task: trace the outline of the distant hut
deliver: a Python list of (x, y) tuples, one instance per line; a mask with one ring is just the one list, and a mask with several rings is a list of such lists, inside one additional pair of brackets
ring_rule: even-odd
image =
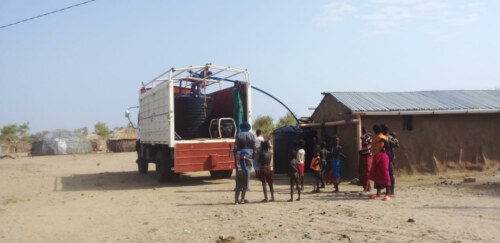
[(63, 129), (59, 129), (49, 132), (47, 132), (41, 136), (37, 138), (32, 142), (31, 153), (32, 156), (49, 155), (74, 154), (83, 153), (88, 153), (92, 152), (92, 148), (90, 143), (88, 139), (82, 134)]
[(87, 138), (90, 142), (93, 150), (94, 152), (101, 151), (107, 151), (107, 148), (106, 141), (102, 136), (95, 134), (91, 134), (87, 136)]
[(134, 128), (125, 128), (119, 130), (115, 132), (108, 138), (107, 143), (108, 150), (112, 152), (131, 152), (136, 151), (137, 130)]

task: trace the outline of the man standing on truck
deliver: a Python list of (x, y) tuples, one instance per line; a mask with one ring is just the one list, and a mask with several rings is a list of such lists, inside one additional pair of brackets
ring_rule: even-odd
[[(241, 123), (240, 128), (241, 132), (240, 132), (236, 135), (235, 142), (235, 152), (237, 151), (244, 150), (250, 155), (247, 161), (248, 161), (248, 165), (246, 169), (248, 170), (248, 184), (250, 180), (250, 175), (252, 168), (253, 162), (253, 158), (255, 158), (256, 151), (255, 142), (255, 137), (253, 133), (249, 132), (251, 128), (250, 124), (245, 121)], [(250, 190), (248, 185), (247, 190)]]

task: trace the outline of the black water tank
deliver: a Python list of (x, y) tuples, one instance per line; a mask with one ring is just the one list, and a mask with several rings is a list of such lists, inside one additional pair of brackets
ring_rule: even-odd
[(193, 94), (178, 94), (174, 96), (175, 119), (175, 131), (182, 139), (205, 138), (209, 137), (209, 118), (213, 109), (213, 100), (211, 96), (201, 94), (197, 95)]
[(300, 128), (296, 126), (286, 126), (274, 130), (273, 135), (273, 161), (274, 163), (273, 168), (275, 173), (287, 173), (289, 169), (289, 161), (290, 163), (289, 154), (290, 150), (296, 149), (296, 145), (297, 141), (304, 138), (304, 131)]

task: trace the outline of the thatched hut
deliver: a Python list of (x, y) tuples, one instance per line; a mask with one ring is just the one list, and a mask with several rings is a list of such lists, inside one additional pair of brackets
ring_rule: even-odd
[(47, 132), (41, 136), (36, 139), (32, 142), (31, 153), (32, 156), (47, 155), (74, 154), (81, 153), (87, 153), (92, 152), (92, 148), (88, 139), (82, 134), (63, 129), (59, 129), (51, 132)]
[(101, 151), (107, 151), (107, 148), (106, 141), (102, 136), (95, 134), (91, 134), (87, 136), (87, 138), (90, 142), (92, 146), (92, 148), (94, 152)]
[(131, 152), (136, 151), (137, 130), (134, 128), (125, 128), (117, 131), (110, 135), (110, 136), (107, 141), (107, 146), (109, 151), (114, 152)]

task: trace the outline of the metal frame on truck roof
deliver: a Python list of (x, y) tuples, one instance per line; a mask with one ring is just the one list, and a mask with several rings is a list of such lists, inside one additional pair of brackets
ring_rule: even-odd
[[(229, 79), (241, 74), (243, 80), (239, 80), (237, 81), (245, 82), (249, 84), (251, 83), (249, 74), (247, 70), (238, 69), (230, 67), (219, 66), (217, 65), (207, 64), (202, 66), (191, 66), (183, 68), (176, 68), (172, 67), (167, 71), (158, 76), (149, 82), (145, 84), (143, 82), (143, 88), (147, 89), (156, 87), (159, 83), (167, 81), (173, 81), (175, 85), (175, 83), (181, 83), (182, 81), (193, 82), (201, 81), (206, 82), (206, 86), (217, 83), (218, 84), (222, 81), (235, 81)], [(202, 78), (200, 73), (206, 68), (209, 68), (212, 72), (212, 74)]]

